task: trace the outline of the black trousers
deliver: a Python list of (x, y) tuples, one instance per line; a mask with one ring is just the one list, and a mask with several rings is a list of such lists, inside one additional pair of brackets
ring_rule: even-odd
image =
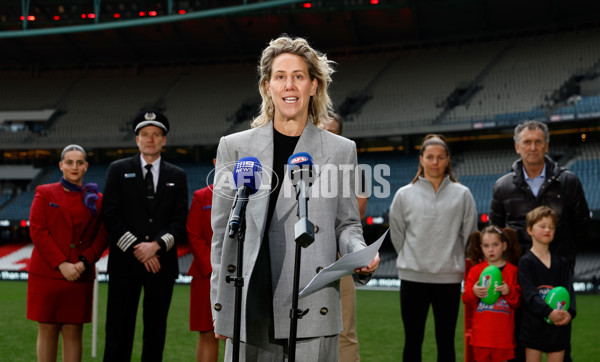
[(137, 311), (142, 288), (144, 289), (143, 308), (143, 347), (141, 361), (162, 361), (163, 352), (165, 341), (168, 311), (170, 306), (174, 283), (174, 279), (160, 272), (156, 274), (146, 273), (139, 277), (135, 278), (119, 275), (110, 275), (109, 280), (106, 327), (106, 335), (104, 355), (104, 362), (131, 361), (132, 350), (135, 331)]
[(400, 297), (401, 313), (404, 327), (405, 339), (403, 354), (403, 361), (410, 362), (418, 362), (422, 360), (422, 346), (424, 338), (426, 320), (430, 306), (432, 305), (435, 324), (435, 334), (437, 346), (437, 362), (447, 361), (455, 362), (455, 349), (454, 342), (456, 325), (459, 311), (461, 287), (460, 283), (448, 284), (423, 283), (401, 280)]

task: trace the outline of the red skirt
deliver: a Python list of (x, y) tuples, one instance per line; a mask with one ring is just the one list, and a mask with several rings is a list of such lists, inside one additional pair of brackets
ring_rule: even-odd
[(210, 278), (193, 277), (190, 290), (190, 330), (204, 332), (213, 331), (214, 329), (212, 317), (212, 308), (210, 300)]
[(27, 318), (38, 322), (47, 323), (61, 323), (76, 324), (89, 323), (91, 319), (93, 291), (93, 281), (74, 282), (70, 282), (64, 279), (60, 279), (48, 278), (30, 273), (28, 277), (27, 302)]

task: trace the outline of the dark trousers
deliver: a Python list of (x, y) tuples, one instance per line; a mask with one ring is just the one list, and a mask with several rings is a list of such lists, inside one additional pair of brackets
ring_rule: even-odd
[(435, 328), (435, 334), (437, 346), (437, 362), (447, 361), (455, 362), (455, 355), (454, 338), (460, 303), (461, 283), (445, 284), (423, 283), (401, 280), (400, 295), (401, 313), (404, 327), (405, 341), (403, 353), (403, 361), (410, 362), (418, 362), (422, 360), (421, 354), (427, 316), (431, 304), (433, 309)]
[(167, 318), (174, 285), (174, 279), (160, 272), (156, 274), (146, 273), (142, 276), (135, 278), (119, 275), (110, 275), (108, 294), (104, 362), (127, 361), (131, 360), (136, 321), (137, 312), (142, 286), (144, 290), (143, 307), (143, 340), (142, 361), (162, 361), (162, 357), (166, 334)]

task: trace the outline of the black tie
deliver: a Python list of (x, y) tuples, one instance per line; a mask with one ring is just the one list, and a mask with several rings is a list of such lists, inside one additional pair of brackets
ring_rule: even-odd
[(154, 188), (153, 177), (151, 169), (152, 169), (152, 164), (148, 164), (144, 167), (148, 170), (145, 176), (146, 190), (146, 194), (148, 199), (153, 199), (154, 197)]

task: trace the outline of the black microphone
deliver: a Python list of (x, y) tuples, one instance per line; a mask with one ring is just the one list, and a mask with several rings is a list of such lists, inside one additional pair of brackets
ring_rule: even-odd
[(296, 192), (296, 196), (298, 203), (298, 216), (299, 220), (295, 225), (295, 239), (301, 246), (307, 248), (314, 240), (314, 225), (308, 219), (308, 201), (307, 188), (312, 184), (313, 178), (313, 161), (310, 155), (305, 152), (301, 152), (292, 155), (288, 160), (288, 167), (287, 172), (291, 183), (295, 186)]
[(243, 157), (236, 163), (234, 171), (234, 181), (237, 191), (232, 208), (232, 212), (229, 221), (229, 237), (232, 238), (239, 232), (241, 222), (244, 217), (247, 204), (250, 196), (256, 192), (261, 185), (262, 167), (258, 159), (254, 157)]

